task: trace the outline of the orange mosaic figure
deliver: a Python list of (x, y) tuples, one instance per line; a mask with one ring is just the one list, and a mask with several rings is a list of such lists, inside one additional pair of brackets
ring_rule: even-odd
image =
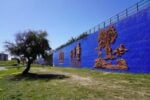
[(74, 58), (76, 58), (76, 46), (73, 51), (74, 51), (73, 54), (74, 54)]
[(81, 59), (81, 46), (79, 42), (76, 48), (76, 53), (77, 61), (80, 61)]
[(73, 52), (73, 50), (71, 50), (70, 55), (71, 59), (71, 63), (73, 60), (73, 55), (74, 57)]
[(117, 57), (122, 55), (127, 51), (128, 51), (123, 44), (120, 44), (119, 48), (116, 48), (113, 52), (113, 54)]
[(118, 69), (127, 69), (128, 68), (127, 65), (126, 61), (123, 59), (119, 59), (117, 62)]
[(106, 59), (112, 59), (113, 58), (112, 53), (112, 48), (108, 47), (105, 48), (106, 55)]
[(59, 62), (62, 63), (64, 62), (64, 53), (65, 52), (61, 51), (59, 53)]
[(97, 68), (104, 68), (105, 63), (106, 64), (105, 60), (101, 58), (97, 58), (95, 61), (95, 63), (94, 67)]
[[(107, 28), (102, 30), (101, 31), (98, 36), (98, 47), (96, 49), (98, 52), (98, 57), (95, 61), (95, 63), (94, 67), (96, 68), (100, 68), (115, 69), (120, 69), (124, 70), (128, 68), (127, 65), (126, 61), (123, 59), (118, 60), (116, 64), (113, 64), (112, 61), (109, 61), (109, 62), (106, 60), (112, 60), (112, 59), (114, 60), (118, 58), (118, 57), (123, 55), (126, 51), (128, 51), (123, 44), (120, 44), (120, 46), (114, 50), (113, 51), (111, 46), (114, 42), (115, 44), (116, 38), (117, 40), (117, 35), (118, 35), (116, 30), (115, 27), (111, 26)], [(100, 57), (102, 53), (102, 51), (100, 50), (104, 49), (105, 51), (105, 57), (103, 58)]]

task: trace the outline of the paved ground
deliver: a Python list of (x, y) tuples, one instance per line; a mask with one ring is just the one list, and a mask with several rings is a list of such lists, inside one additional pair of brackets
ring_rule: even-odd
[(5, 67), (1, 67), (0, 65), (0, 70), (6, 70), (6, 68)]

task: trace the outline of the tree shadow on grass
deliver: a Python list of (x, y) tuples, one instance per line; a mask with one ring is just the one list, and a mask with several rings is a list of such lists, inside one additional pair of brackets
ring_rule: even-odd
[(19, 74), (11, 76), (9, 79), (13, 81), (19, 81), (24, 79), (25, 80), (46, 80), (47, 81), (57, 79), (63, 79), (68, 78), (70, 77), (65, 75), (59, 74), (41, 74), (33, 73), (29, 73), (25, 75)]

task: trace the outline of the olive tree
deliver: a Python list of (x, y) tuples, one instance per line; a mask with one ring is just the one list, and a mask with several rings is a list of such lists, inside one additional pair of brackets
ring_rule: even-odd
[(22, 73), (23, 75), (28, 73), (30, 69), (31, 65), (34, 61), (35, 59), (36, 61), (37, 56), (43, 56), (41, 57), (46, 58), (48, 56), (48, 52), (51, 51), (51, 47), (49, 45), (48, 39), (46, 38), (48, 34), (47, 33), (46, 31), (38, 31), (28, 30), (30, 31), (21, 32), (16, 34), (16, 38), (14, 43), (10, 42), (5, 42), (5, 46), (8, 51), (9, 51), (11, 55), (20, 56), (25, 57), (23, 58), (27, 59), (27, 62), (25, 70)]

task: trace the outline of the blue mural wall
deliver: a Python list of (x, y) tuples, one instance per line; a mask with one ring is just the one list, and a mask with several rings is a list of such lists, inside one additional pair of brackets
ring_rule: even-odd
[[(113, 44), (112, 45), (112, 49), (114, 49), (120, 45), (122, 42), (128, 50), (121, 58), (125, 59), (127, 63), (128, 67), (128, 69), (126, 70), (110, 69), (98, 68), (94, 68), (95, 62), (95, 60), (98, 56), (98, 51), (97, 53), (96, 48), (98, 45), (98, 37), (99, 33), (101, 30), (89, 35), (90, 36), (88, 36), (69, 45), (59, 50), (53, 52), (53, 62), (55, 66), (70, 67), (82, 68), (86, 68), (102, 70), (122, 72), (141, 73), (150, 73), (150, 9), (149, 7), (142, 10), (135, 14), (125, 18), (114, 24), (112, 25), (114, 26), (116, 30), (118, 35), (115, 43)], [(80, 66), (75, 66), (73, 63), (72, 65), (70, 54), (71, 50), (79, 43), (81, 44), (81, 57)], [(61, 64), (59, 61), (59, 52), (62, 51), (64, 52), (64, 60)]]

